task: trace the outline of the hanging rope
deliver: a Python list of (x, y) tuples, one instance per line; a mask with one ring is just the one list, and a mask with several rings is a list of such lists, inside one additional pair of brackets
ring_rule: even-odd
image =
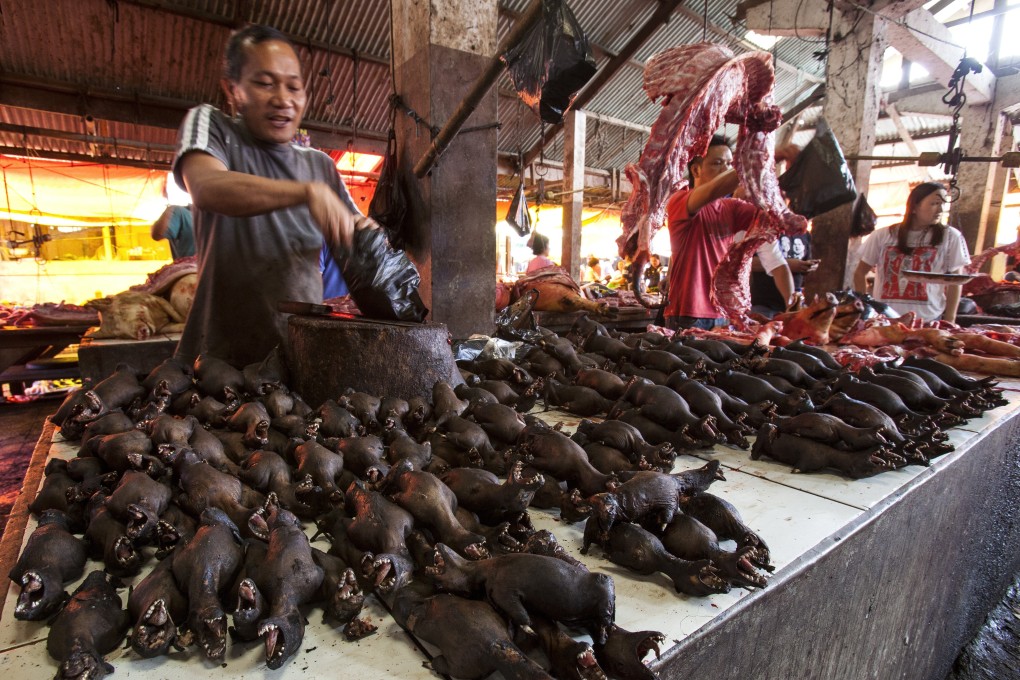
[(703, 7), (703, 13), (702, 42), (707, 42), (708, 24), (708, 0), (704, 0)]

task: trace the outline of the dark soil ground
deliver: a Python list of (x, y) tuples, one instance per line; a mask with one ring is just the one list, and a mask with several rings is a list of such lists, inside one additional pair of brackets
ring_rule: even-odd
[(2, 536), (12, 507), (20, 492), (31, 456), (41, 432), (46, 417), (55, 411), (61, 402), (61, 396), (19, 403), (8, 401), (0, 402), (0, 536)]

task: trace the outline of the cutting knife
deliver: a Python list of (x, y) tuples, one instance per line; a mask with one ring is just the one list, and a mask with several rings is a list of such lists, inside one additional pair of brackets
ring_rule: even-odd
[(375, 324), (409, 327), (416, 327), (422, 324), (412, 322), (374, 319), (348, 313), (336, 312), (328, 305), (290, 300), (285, 300), (277, 302), (277, 310), (282, 313), (295, 314)]

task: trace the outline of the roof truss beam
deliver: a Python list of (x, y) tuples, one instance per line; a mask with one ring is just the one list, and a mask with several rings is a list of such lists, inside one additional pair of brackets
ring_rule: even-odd
[[(91, 115), (97, 119), (136, 124), (176, 130), (187, 111), (200, 102), (137, 94), (93, 89), (85, 90), (73, 83), (0, 75), (0, 105), (42, 110), (77, 116)], [(304, 120), (301, 126), (309, 131), (314, 146), (321, 148), (345, 149), (354, 137), (354, 130), (347, 126), (333, 124), (327, 121)], [(386, 149), (387, 134), (359, 128), (357, 132), (356, 150), (380, 153)]]
[[(164, 12), (211, 24), (222, 26), (231, 30), (243, 28), (248, 22), (239, 16), (239, 11), (232, 17), (182, 6), (161, 0), (118, 0), (122, 3), (146, 9)], [(389, 66), (390, 61), (388, 56), (363, 53), (348, 47), (311, 39), (297, 35), (283, 32), (286, 37), (296, 45), (319, 51), (342, 55), (352, 59), (377, 63)]]

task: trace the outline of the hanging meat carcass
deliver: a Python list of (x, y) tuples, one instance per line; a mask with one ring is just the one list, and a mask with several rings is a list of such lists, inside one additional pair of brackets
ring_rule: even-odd
[(749, 201), (762, 210), (742, 241), (734, 246), (716, 269), (713, 281), (713, 301), (730, 319), (741, 323), (750, 304), (749, 279), (752, 254), (761, 244), (776, 239), (779, 235), (803, 233), (807, 220), (789, 211), (783, 200), (773, 166), (774, 132), (781, 122), (781, 112), (771, 103), (774, 78), (771, 55), (761, 51), (736, 56), (723, 45), (700, 43), (662, 51), (650, 59), (644, 70), (644, 90), (653, 101), (664, 96), (663, 109), (653, 126), (638, 164), (629, 164), (625, 169), (633, 190), (621, 216), (623, 232), (618, 242), (621, 255), (632, 259), (636, 294), (644, 306), (652, 306), (640, 289), (643, 269), (649, 259), (651, 238), (663, 223), (668, 195), (686, 184), (683, 173), (692, 156), (705, 154), (711, 135), (726, 122), (741, 126), (735, 150), (735, 166)]

